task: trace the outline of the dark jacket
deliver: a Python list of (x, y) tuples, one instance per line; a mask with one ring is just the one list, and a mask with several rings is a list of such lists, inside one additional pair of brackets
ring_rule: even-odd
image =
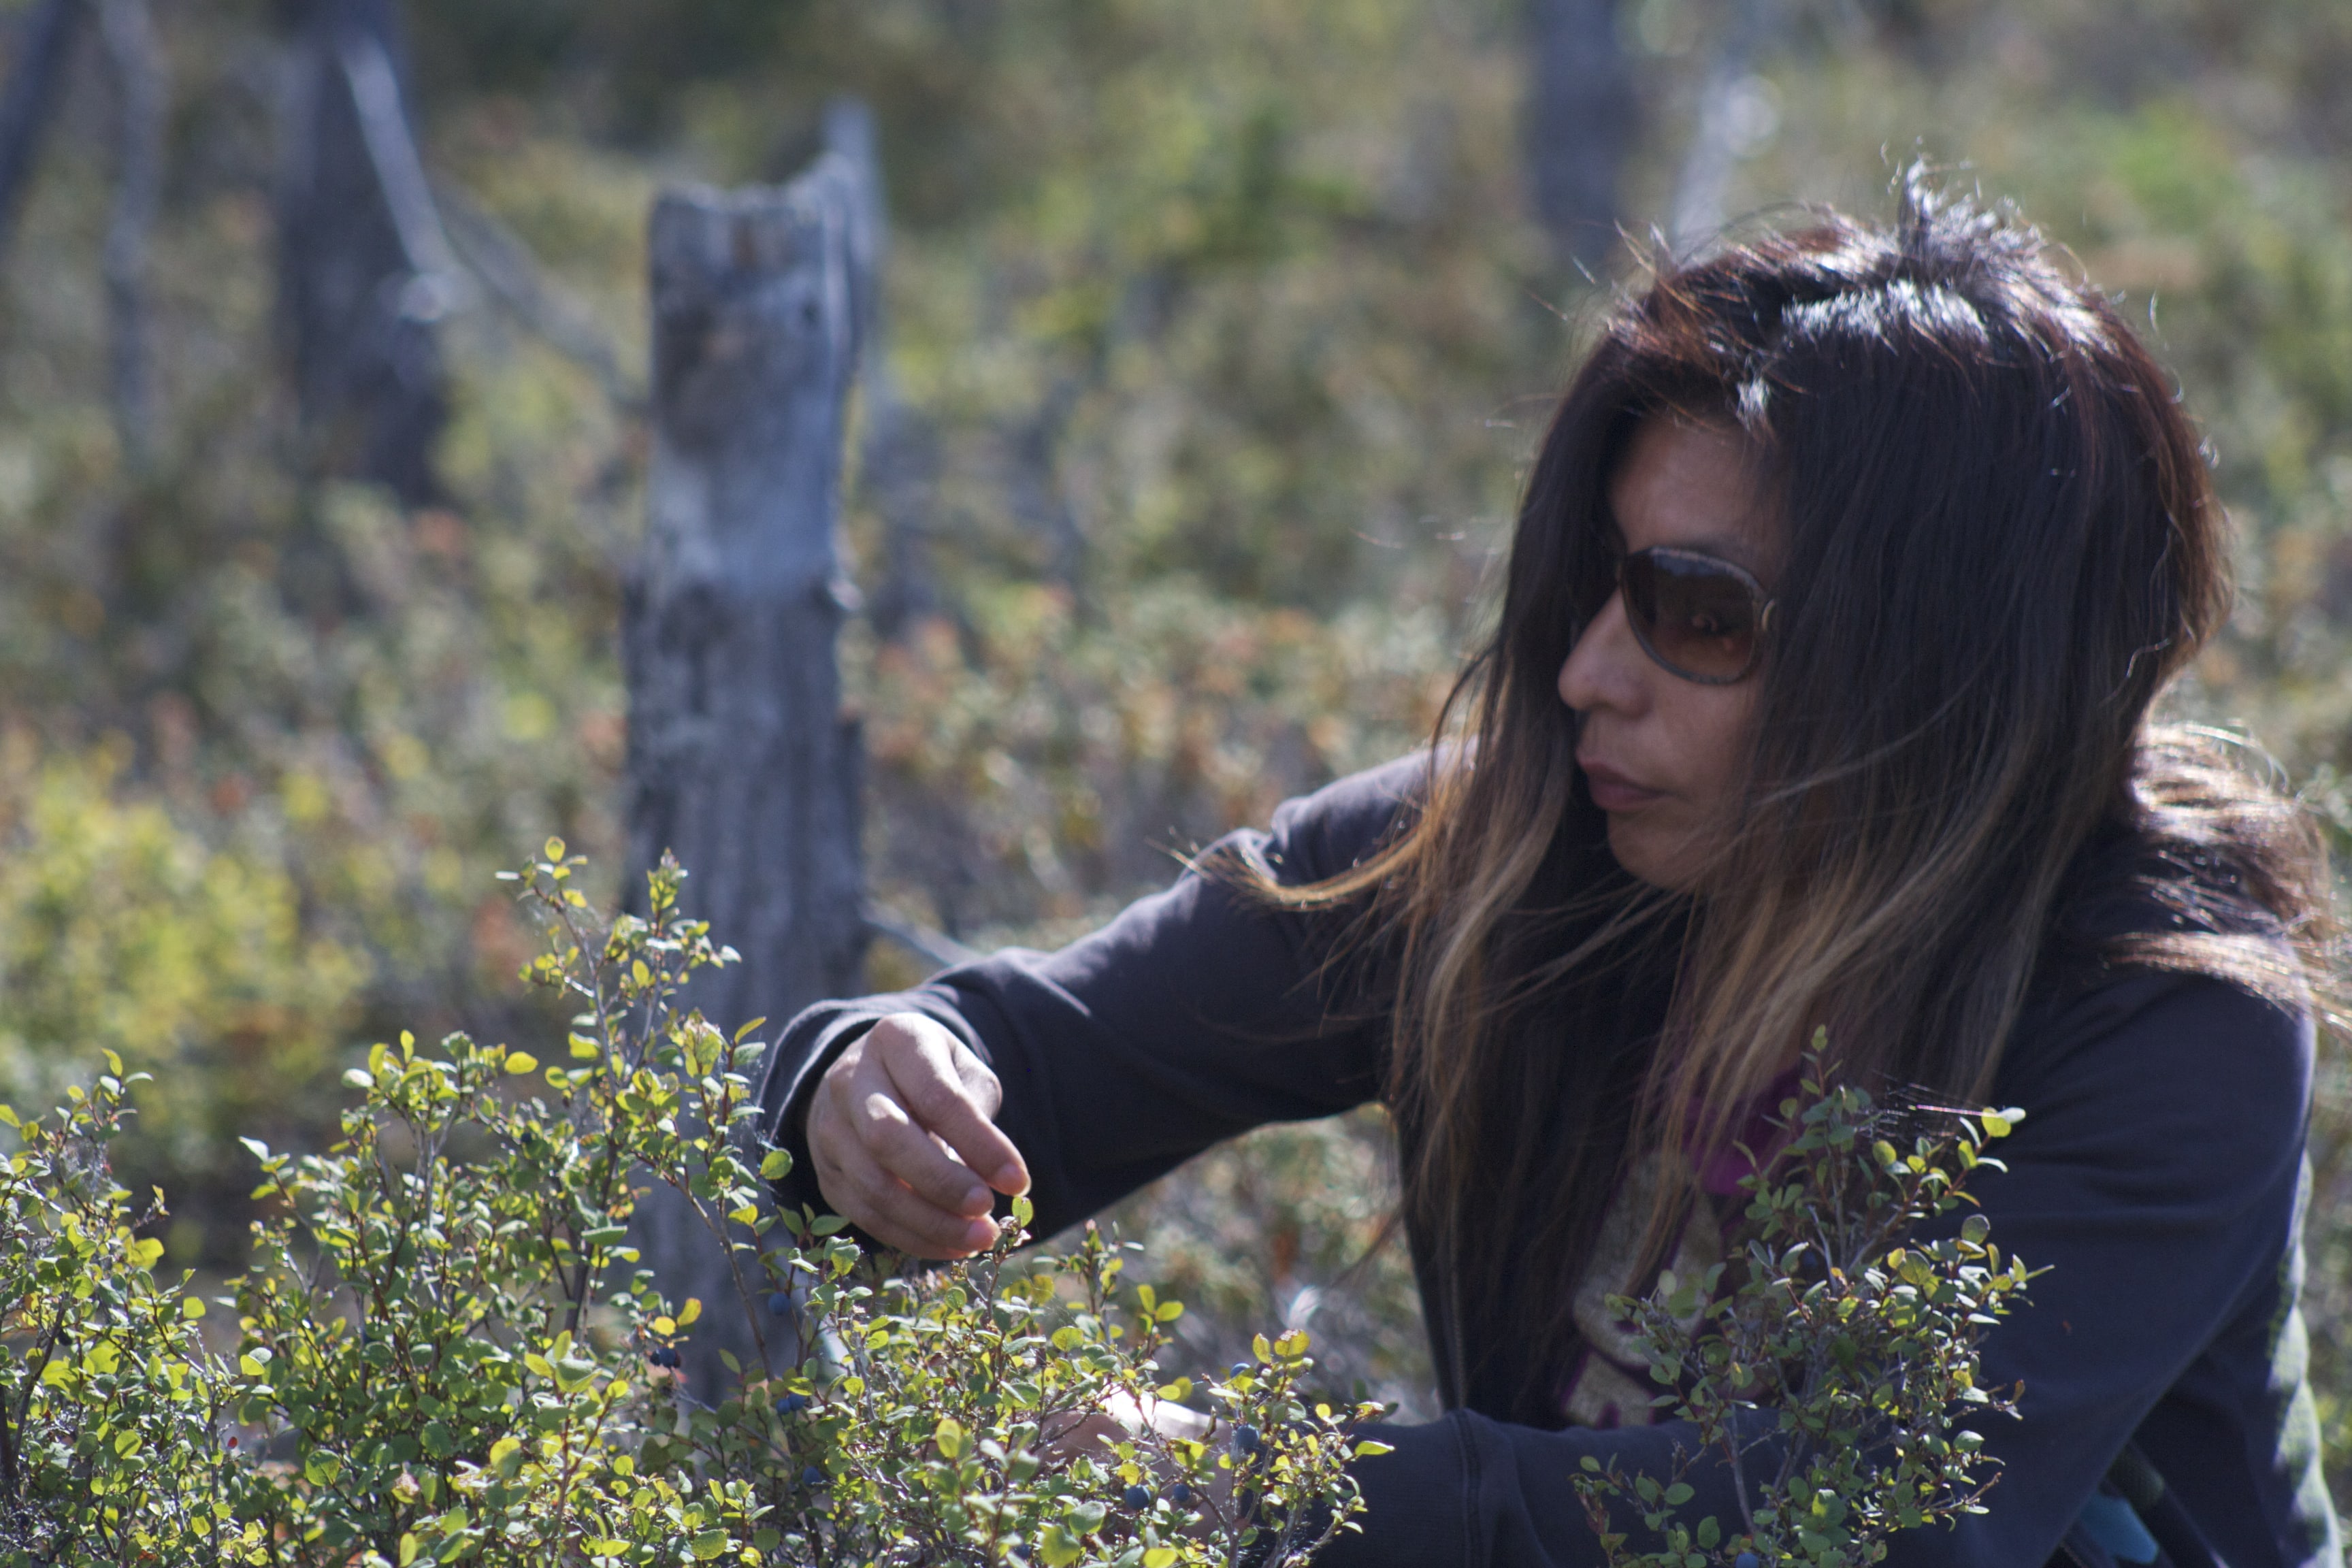
[[(2067, 1540), (2084, 1561), (2099, 1555), (2069, 1528), (2127, 1440), (2147, 1456), (2230, 1568), (2338, 1568), (2342, 1553), (2321, 1476), (2296, 1298), (2314, 1043), (2311, 1020), (2209, 977), (2116, 970), (2086, 984), (2042, 987), (2004, 1053), (1994, 1098), (2029, 1114), (1999, 1152), (2010, 1168), (1978, 1184), (1995, 1240), (2040, 1268), (2029, 1302), (1986, 1338), (1983, 1376), (1992, 1385), (2024, 1383), (2021, 1419), (1993, 1421), (1985, 1436), (2004, 1468), (1984, 1515), (1895, 1537), (1890, 1564), (2034, 1568)], [(1028, 1159), (1040, 1235), (1097, 1212), (1212, 1144), (1267, 1122), (1332, 1115), (1378, 1094), (1386, 1037), (1379, 1011), (1328, 995), (1330, 914), (1270, 910), (1213, 879), (1189, 873), (1087, 937), (1053, 954), (1016, 949), (947, 972), (910, 993), (824, 1004), (795, 1018), (772, 1053), (761, 1091), (772, 1134), (796, 1156), (780, 1197), (822, 1206), (798, 1128), (804, 1093), (841, 1047), (886, 1013), (917, 1010), (941, 1021), (989, 1062), (1004, 1085), (1000, 1123)], [(1369, 1508), (1364, 1531), (1332, 1546), (1321, 1563), (1424, 1568), (1600, 1564), (1602, 1557), (1568, 1481), (1585, 1455), (1664, 1470), (1683, 1426), (1542, 1430), (1456, 1407), (1434, 1423), (1383, 1429), (1393, 1453), (1358, 1464)], [(1390, 830), (1421, 771), (1410, 761), (1344, 780), (1277, 810), (1270, 832), (1234, 836), (1288, 883), (1319, 879), (1353, 865)], [(1693, 1509), (1737, 1517), (1727, 1473), (1717, 1473)], [(1452, 1334), (1444, 1297), (1423, 1275), (1424, 1302), (1434, 1343)]]

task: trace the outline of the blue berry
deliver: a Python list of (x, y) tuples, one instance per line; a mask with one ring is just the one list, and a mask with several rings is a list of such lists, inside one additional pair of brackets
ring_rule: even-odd
[(1138, 1484), (1128, 1487), (1123, 1495), (1123, 1501), (1129, 1510), (1139, 1511), (1149, 1507), (1151, 1501), (1152, 1495), (1149, 1489)]
[(1734, 1568), (1761, 1568), (1760, 1558), (1755, 1552), (1741, 1552), (1735, 1560)]
[(814, 1488), (822, 1485), (825, 1478), (824, 1472), (816, 1466), (809, 1466), (804, 1468), (801, 1475), (801, 1481), (803, 1486)]
[(675, 1368), (680, 1364), (681, 1359), (678, 1351), (673, 1347), (658, 1347), (649, 1352), (648, 1357), (650, 1363), (657, 1367)]
[(807, 1408), (810, 1402), (807, 1395), (795, 1393), (786, 1395), (776, 1402), (775, 1409), (779, 1415), (788, 1416), (795, 1415)]
[(789, 1315), (793, 1308), (792, 1297), (786, 1292), (780, 1290), (772, 1294), (767, 1300), (768, 1310), (775, 1316), (782, 1317)]
[(1189, 1506), (1192, 1500), (1192, 1492), (1188, 1483), (1181, 1481), (1172, 1484), (1166, 1494), (1170, 1501), (1179, 1508)]
[(1238, 1425), (1233, 1430), (1231, 1436), (1231, 1448), (1236, 1455), (1246, 1457), (1255, 1454), (1260, 1447), (1260, 1435), (1255, 1427), (1246, 1425)]

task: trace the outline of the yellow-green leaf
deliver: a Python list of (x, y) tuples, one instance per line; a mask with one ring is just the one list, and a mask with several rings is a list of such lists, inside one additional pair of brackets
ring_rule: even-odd
[(518, 1075), (528, 1074), (537, 1070), (540, 1065), (538, 1059), (529, 1052), (509, 1052), (504, 1064), (508, 1072)]

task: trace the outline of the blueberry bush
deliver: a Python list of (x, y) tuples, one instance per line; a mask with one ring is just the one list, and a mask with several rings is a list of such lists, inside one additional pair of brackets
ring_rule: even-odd
[[(1346, 1462), (1372, 1446), (1351, 1430), (1378, 1408), (1315, 1402), (1306, 1334), (1286, 1332), (1214, 1381), (1169, 1377), (1158, 1363), (1181, 1305), (1122, 1279), (1129, 1248), (1092, 1228), (1067, 1257), (1028, 1255), (1021, 1205), (994, 1248), (967, 1264), (895, 1274), (844, 1237), (838, 1217), (782, 1213), (763, 1194), (789, 1156), (751, 1145), (752, 1039), (723, 1037), (678, 1000), (690, 974), (735, 956), (677, 910), (678, 868), (652, 875), (647, 916), (602, 920), (573, 885), (581, 862), (554, 842), (516, 881), (551, 940), (526, 974), (577, 1005), (562, 1062), (453, 1036), (433, 1051), (405, 1035), (347, 1074), (359, 1096), (325, 1153), (299, 1156), (253, 1144), (263, 1175), (251, 1266), (230, 1284), (236, 1338), (215, 1353), (198, 1333), (205, 1302), (157, 1273), (161, 1199), (135, 1207), (104, 1157), (129, 1109), (121, 1061), (48, 1119), (24, 1123), (0, 1181), (0, 1560), (12, 1563), (510, 1564), (1107, 1563), (1142, 1567), (1306, 1560), (1359, 1511)], [(634, 1205), (650, 1182), (675, 1186), (733, 1251), (735, 1300), (666, 1300), (627, 1242)], [(715, 1407), (691, 1399), (674, 1368), (695, 1327), (727, 1310), (750, 1314), (762, 1364), (732, 1363), (735, 1384)], [(1127, 1427), (1118, 1440), (1077, 1436), (1085, 1417), (1198, 1394), (1216, 1419)]]
[[(1697, 1440), (1667, 1476), (1632, 1475), (1588, 1458), (1576, 1489), (1613, 1568), (1756, 1568), (1763, 1563), (1846, 1568), (1880, 1560), (1893, 1533), (1980, 1510), (1999, 1471), (1964, 1420), (1976, 1412), (2014, 1413), (2017, 1393), (1979, 1386), (1980, 1336), (2021, 1298), (2032, 1271), (1992, 1243), (1985, 1216), (1969, 1213), (1956, 1227), (1935, 1224), (1972, 1205), (1967, 1184), (1976, 1171), (2002, 1168), (1983, 1149), (2010, 1131), (2023, 1112), (1886, 1107), (1826, 1072), (1818, 1034), (1798, 1094), (1781, 1102), (1786, 1146), (1741, 1183), (1749, 1198), (1739, 1223), (1745, 1247), (1696, 1280), (1665, 1277), (1648, 1299), (1610, 1298), (1610, 1310), (1633, 1327), (1650, 1359), (1660, 1417), (1690, 1422)], [(1740, 1496), (1738, 1517), (1684, 1518), (1696, 1492), (1685, 1477), (1706, 1461), (1728, 1465)], [(1638, 1539), (1619, 1510), (1639, 1517)]]

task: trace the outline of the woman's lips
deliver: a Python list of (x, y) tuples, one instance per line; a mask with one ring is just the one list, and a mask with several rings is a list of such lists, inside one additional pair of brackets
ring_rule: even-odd
[(1592, 799), (1605, 813), (1632, 812), (1664, 796), (1664, 792), (1645, 787), (1604, 764), (1579, 759), (1579, 764), (1585, 773)]

